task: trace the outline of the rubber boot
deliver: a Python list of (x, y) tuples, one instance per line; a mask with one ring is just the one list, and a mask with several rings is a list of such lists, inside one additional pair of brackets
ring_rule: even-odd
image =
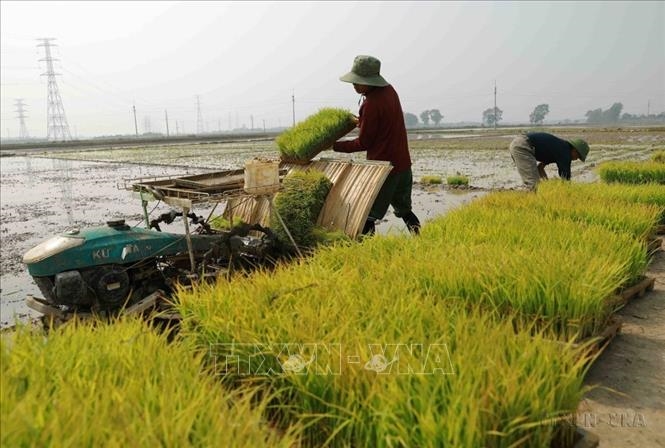
[(415, 214), (411, 210), (402, 218), (410, 232), (415, 235), (419, 235), (421, 225), (419, 220)]

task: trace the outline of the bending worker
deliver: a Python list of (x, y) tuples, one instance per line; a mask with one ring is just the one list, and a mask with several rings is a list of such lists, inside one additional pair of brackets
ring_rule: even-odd
[(383, 218), (391, 204), (396, 216), (402, 218), (411, 233), (418, 234), (420, 229), (420, 222), (413, 212), (411, 199), (413, 178), (404, 117), (399, 98), (395, 90), (380, 74), (380, 61), (372, 56), (359, 55), (355, 58), (350, 72), (340, 77), (341, 81), (352, 83), (356, 92), (362, 95), (363, 100), (359, 112), (359, 136), (353, 140), (336, 142), (333, 146), (334, 151), (347, 153), (367, 151), (367, 160), (389, 161), (393, 167), (381, 189), (370, 211), (362, 233), (372, 235), (375, 231), (375, 222)]
[(570, 180), (571, 176), (571, 164), (573, 160), (580, 160), (584, 162), (589, 152), (589, 146), (586, 141), (579, 139), (565, 140), (545, 132), (534, 132), (520, 135), (513, 139), (509, 147), (510, 154), (525, 185), (531, 190), (535, 190), (540, 179), (548, 179), (544, 167), (552, 162), (557, 164), (559, 176), (563, 179)]

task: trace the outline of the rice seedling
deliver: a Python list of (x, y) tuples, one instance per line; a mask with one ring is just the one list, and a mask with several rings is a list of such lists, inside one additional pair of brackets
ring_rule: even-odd
[[(644, 190), (631, 192), (643, 202), (615, 201), (607, 212), (613, 190), (576, 190), (575, 185), (548, 183), (536, 194), (512, 192), (495, 193), (425, 225), (419, 238), (374, 237), (355, 244), (319, 249), (309, 260), (243, 279), (232, 279), (178, 294), (185, 339), (194, 343), (214, 365), (225, 359), (224, 383), (237, 388), (249, 382), (277, 395), (266, 413), (278, 426), (303, 425), (305, 445), (362, 446), (546, 446), (571, 437), (561, 419), (575, 410), (583, 391), (584, 360), (572, 343), (600, 333), (615, 309), (610, 297), (621, 286), (642, 275), (648, 260), (642, 237), (661, 212)], [(419, 375), (412, 345), (447, 347), (443, 375)], [(395, 347), (411, 347), (398, 357)]]
[(661, 184), (665, 184), (665, 164), (656, 161), (638, 162), (632, 162), (625, 161), (621, 162), (606, 162), (601, 164), (598, 168), (598, 173), (602, 181), (607, 182), (616, 182), (632, 184), (654, 183)]
[[(665, 190), (662, 186), (655, 184), (627, 184), (613, 183), (609, 184), (605, 183), (601, 184), (595, 183), (591, 184), (575, 183), (573, 189), (574, 193), (579, 194), (579, 202), (586, 201), (590, 203), (594, 203), (600, 201), (606, 204), (608, 208), (616, 206), (616, 202), (646, 204), (655, 206), (661, 210), (660, 219), (660, 224), (665, 223)], [(543, 188), (548, 189), (555, 186), (548, 182), (547, 184), (543, 184)]]
[(354, 129), (356, 125), (354, 117), (349, 111), (335, 108), (323, 108), (303, 121), (279, 135), (275, 140), (279, 150), (281, 159), (286, 161), (305, 162), (310, 160), (321, 151), (331, 146), (334, 142)]
[[(414, 289), (414, 281), (392, 282), (388, 290), (383, 280), (365, 279), (357, 270), (344, 267), (335, 272), (318, 263), (280, 270), (272, 275), (257, 275), (249, 282), (231, 282), (180, 294), (180, 308), (185, 317), (183, 334), (205, 351), (211, 363), (219, 364), (219, 359), (238, 361), (225, 371), (225, 382), (237, 385), (251, 381), (279, 394), (268, 413), (281, 424), (296, 424), (305, 426), (304, 444), (308, 446), (391, 446), (508, 446), (518, 441), (535, 446), (549, 445), (558, 429), (555, 422), (574, 412), (583, 391), (581, 353), (570, 345), (561, 346), (536, 333), (515, 330), (509, 320), (504, 322), (478, 310), (456, 307)], [(303, 360), (298, 371), (286, 363), (293, 358)], [(251, 357), (261, 360), (258, 372), (251, 369)]]
[(451, 176), (447, 177), (447, 184), (453, 186), (468, 186), (469, 180), (468, 176), (458, 174), (458, 175)]
[[(565, 217), (581, 223), (598, 224), (617, 232), (627, 232), (635, 238), (646, 242), (647, 237), (658, 222), (662, 209), (658, 205), (646, 203), (635, 203), (631, 204), (624, 201), (619, 204), (610, 196), (602, 196), (605, 189), (605, 184), (593, 184), (585, 186), (562, 181), (550, 181), (541, 183), (537, 194), (525, 194), (521, 192), (503, 192), (487, 195), (469, 206), (473, 207), (494, 207), (510, 209), (522, 213), (530, 210), (551, 218)], [(653, 189), (654, 198), (658, 193)]]
[[(620, 226), (611, 224), (612, 215), (600, 215), (605, 219), (595, 219), (591, 213), (597, 209), (592, 207), (587, 216), (573, 214), (563, 206), (548, 212), (545, 208), (537, 208), (545, 201), (527, 202), (538, 195), (512, 192), (494, 194), (429, 223), (424, 229), (420, 239), (406, 243), (390, 238), (383, 238), (363, 244), (361, 249), (353, 247), (317, 254), (311, 263), (324, 263), (333, 270), (344, 266), (355, 269), (367, 276), (381, 278), (386, 285), (386, 291), (391, 291), (395, 282), (410, 281), (401, 274), (419, 279), (417, 287), (431, 292), (434, 287), (438, 298), (462, 298), (465, 303), (481, 303), (489, 309), (502, 313), (512, 312), (521, 316), (524, 323), (537, 318), (545, 327), (549, 325), (552, 336), (560, 338), (581, 338), (596, 334), (603, 329), (614, 309), (607, 299), (619, 288), (633, 283), (642, 276), (648, 262), (645, 244), (638, 239), (653, 226), (657, 211), (652, 205), (624, 204), (632, 213), (621, 212), (621, 203), (614, 207), (618, 221), (628, 221)], [(630, 219), (636, 219), (641, 225), (631, 224)], [(548, 201), (552, 207), (562, 201)], [(377, 260), (381, 260), (382, 269), (377, 269)], [(600, 213), (606, 213), (605, 207), (600, 207)]]
[[(620, 286), (632, 283), (643, 274), (647, 261), (646, 247), (624, 234), (617, 234), (601, 227), (589, 228), (565, 219), (554, 222), (542, 217), (514, 219), (509, 211), (503, 211), (500, 219), (489, 213), (450, 215), (450, 219), (433, 220), (427, 224), (418, 240), (403, 244), (384, 238), (363, 244), (362, 254), (350, 248), (339, 249), (332, 255), (324, 251), (313, 258), (312, 263), (324, 263), (331, 269), (338, 269), (342, 266), (357, 269), (365, 275), (375, 277), (386, 285), (382, 292), (389, 295), (399, 282), (408, 282), (416, 292), (426, 291), (438, 300), (464, 306), (479, 305), (490, 312), (502, 315), (512, 315), (516, 326), (521, 328), (534, 322), (552, 338), (580, 340), (597, 334), (605, 328), (615, 306), (608, 300)], [(531, 235), (523, 228), (543, 224), (551, 226), (550, 230)], [(389, 267), (378, 269), (376, 260), (390, 260)]]
[(429, 185), (435, 185), (442, 184), (443, 180), (442, 180), (441, 176), (431, 175), (425, 175), (423, 176), (422, 176), (420, 181), (422, 184)]
[(271, 226), (279, 240), (287, 246), (292, 246), (291, 239), (280, 221), (280, 217), (289, 231), (290, 235), (298, 246), (311, 247), (316, 241), (315, 236), (321, 234), (313, 232), (318, 216), (332, 184), (323, 172), (315, 170), (300, 170), (292, 172), (284, 178), (281, 191), (275, 196), (274, 203), (276, 211), (271, 214)]
[(215, 380), (204, 374), (200, 356), (195, 356), (191, 348), (181, 344), (169, 344), (165, 336), (156, 333), (144, 322), (125, 320), (109, 324), (99, 323), (95, 325), (73, 323), (46, 335), (24, 326), (12, 334), (3, 334), (0, 343), (0, 354), (2, 362), (0, 415), (2, 419), (1, 446), (13, 446), (262, 446), (274, 444), (288, 448), (297, 444), (296, 435), (288, 429), (280, 435), (268, 426), (261, 414), (266, 404), (250, 389), (231, 391), (223, 389)]

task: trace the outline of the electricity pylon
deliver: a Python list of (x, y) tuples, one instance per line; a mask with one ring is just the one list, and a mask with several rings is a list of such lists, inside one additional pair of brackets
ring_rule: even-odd
[(51, 49), (53, 38), (40, 38), (41, 43), (36, 46), (45, 48), (45, 58), (39, 61), (46, 61), (46, 72), (41, 75), (47, 77), (47, 140), (57, 141), (58, 140), (72, 140), (61, 97), (58, 88), (56, 80), (56, 74), (54, 70), (53, 62), (57, 60), (51, 56)]
[(19, 139), (24, 140), (29, 138), (29, 134), (25, 122), (25, 117), (26, 119), (24, 107), (26, 106), (22, 99), (16, 99), (15, 102), (17, 117), (20, 122)]

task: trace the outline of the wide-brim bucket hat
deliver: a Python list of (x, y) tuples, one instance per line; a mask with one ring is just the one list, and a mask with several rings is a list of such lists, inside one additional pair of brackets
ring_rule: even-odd
[(383, 87), (390, 84), (380, 75), (380, 69), (381, 63), (377, 58), (366, 55), (360, 55), (355, 57), (351, 71), (339, 78), (342, 81), (351, 83), (379, 87)]
[(570, 143), (576, 150), (579, 155), (579, 158), (584, 162), (588, 154), (589, 150), (589, 146), (587, 142), (585, 140), (581, 139), (573, 139), (569, 141)]

